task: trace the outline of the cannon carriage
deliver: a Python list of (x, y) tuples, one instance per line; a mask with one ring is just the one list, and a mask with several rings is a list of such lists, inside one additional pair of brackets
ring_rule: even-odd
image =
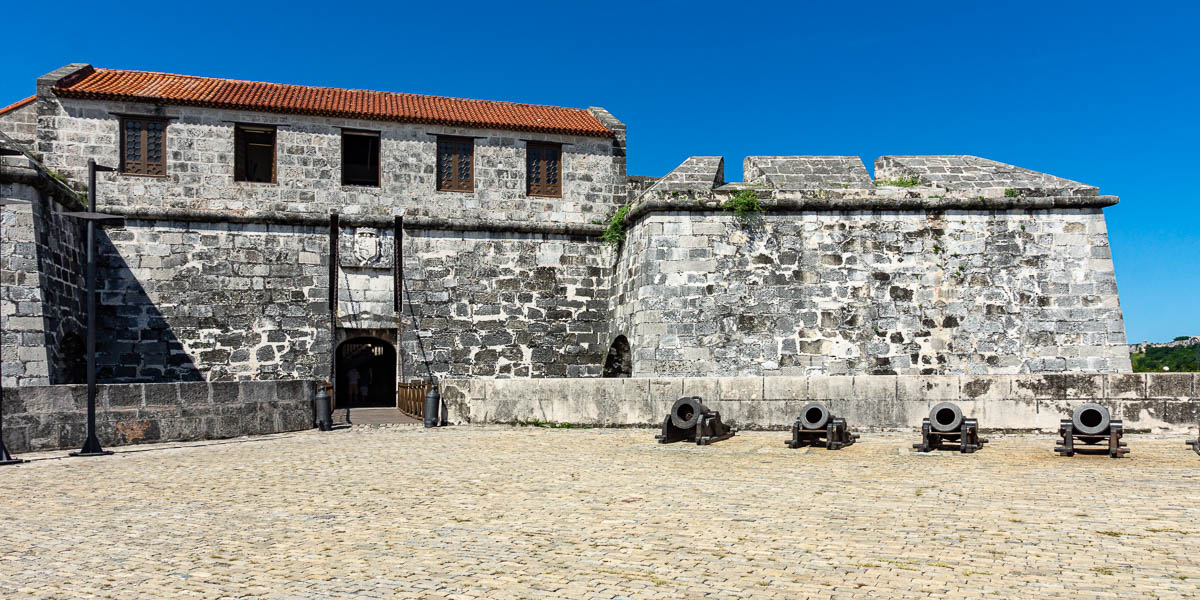
[(848, 426), (845, 419), (834, 416), (825, 406), (819, 403), (811, 403), (804, 406), (792, 427), (792, 439), (785, 443), (790, 448), (796, 449), (805, 446), (815, 446), (822, 445), (831, 450), (837, 450), (854, 443), (859, 438)]
[(670, 443), (680, 441), (690, 441), (700, 445), (706, 445), (730, 438), (736, 433), (735, 429), (722, 422), (719, 412), (706, 407), (698, 396), (678, 398), (664, 420), (661, 434), (655, 436), (660, 443)]
[(941, 449), (957, 449), (963, 453), (972, 453), (982, 448), (989, 440), (980, 437), (977, 419), (964, 417), (960, 407), (950, 402), (943, 402), (936, 405), (931, 409), (928, 417), (923, 419), (921, 431), (922, 437), (921, 442), (914, 444), (913, 448), (921, 452), (928, 452)]
[[(1062, 438), (1061, 444), (1054, 451), (1064, 456), (1072, 456), (1077, 452), (1106, 453), (1114, 459), (1126, 455), (1129, 451), (1126, 443), (1121, 441), (1123, 434), (1123, 424), (1121, 420), (1113, 420), (1107, 408), (1096, 403), (1085, 403), (1074, 409), (1071, 419), (1061, 420), (1059, 434)], [(1086, 446), (1082, 448), (1075, 447), (1077, 442)], [(1107, 441), (1107, 447), (1101, 445)]]

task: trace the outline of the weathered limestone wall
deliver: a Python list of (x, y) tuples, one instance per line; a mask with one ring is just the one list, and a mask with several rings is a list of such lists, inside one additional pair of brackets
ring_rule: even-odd
[[(634, 376), (846, 375), (1085, 372), (1129, 372), (1130, 366), (1102, 207), (1117, 202), (1088, 186), (973, 157), (883, 157), (878, 170), (896, 179), (872, 181), (856, 157), (749, 157), (746, 161), (747, 184), (724, 184), (720, 157), (692, 157), (640, 196), (626, 221), (627, 235), (614, 278), (612, 334), (625, 334), (631, 343)], [(742, 220), (720, 209), (740, 193), (757, 197), (767, 212)]]
[[(314, 417), (312, 404), (316, 387), (313, 381), (286, 381), (203, 382), (144, 384), (100, 385), (97, 397), (97, 436), (105, 447), (139, 443), (215, 439), (303, 430), (313, 427)], [(86, 437), (87, 385), (57, 385), (53, 386), (29, 386), (4, 389), (5, 442), (12, 453), (43, 450), (81, 448)]]
[(1092, 372), (1128, 370), (1128, 357), (1103, 215), (1099, 209), (1061, 209), (1037, 211), (834, 211), (779, 214), (772, 212), (749, 226), (721, 213), (654, 213), (637, 222), (629, 231), (618, 278), (634, 354), (634, 375), (792, 375)]
[[(40, 127), (37, 149), (45, 155), (48, 165), (74, 178), (85, 177), (87, 157), (112, 166), (119, 164), (119, 113), (171, 116), (167, 132), (167, 177), (159, 178), (106, 173), (100, 176), (98, 187), (102, 206), (223, 211), (233, 213), (265, 212), (324, 215), (334, 210), (346, 215), (393, 215), (551, 223), (589, 224), (625, 200), (624, 155), (615, 156), (614, 139), (542, 134), (200, 108), (57, 98), (49, 92), (38, 100)], [(277, 124), (277, 184), (234, 182), (234, 123)], [(381, 131), (381, 187), (343, 186), (341, 182), (341, 128)], [(475, 191), (471, 193), (436, 191), (436, 134), (475, 137)], [(525, 143), (527, 139), (563, 143), (563, 198), (526, 197), (525, 189)]]
[[(197, 380), (325, 378), (329, 373), (328, 228), (319, 226), (127, 220), (123, 227), (110, 228), (99, 243), (103, 266), (98, 363), (102, 382)], [(408, 292), (402, 318), (401, 352), (408, 376), (562, 377), (599, 375), (607, 345), (607, 266), (612, 250), (582, 238), (537, 234), (405, 230), (404, 270)], [(339, 236), (339, 326), (348, 329), (393, 329), (397, 321), (392, 298), (393, 231), (383, 229), (345, 226)]]
[(707, 407), (720, 412), (724, 421), (742, 429), (788, 429), (806, 402), (824, 402), (833, 413), (858, 429), (916, 429), (936, 402), (955, 401), (967, 416), (978, 418), (982, 429), (1057, 431), (1058, 423), (1082, 402), (1100, 402), (1131, 431), (1193, 431), (1200, 420), (1200, 374), (1048, 374), (1038, 375), (829, 376), (795, 377), (567, 379), (529, 380), (463, 380), (442, 382), (441, 391), (452, 423), (510, 423), (530, 420), (598, 426), (659, 426), (676, 398), (699, 395)]

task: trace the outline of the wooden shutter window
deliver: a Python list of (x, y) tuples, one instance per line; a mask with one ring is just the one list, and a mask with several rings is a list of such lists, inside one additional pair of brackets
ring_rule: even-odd
[(437, 190), (442, 191), (473, 192), (474, 186), (473, 151), (474, 139), (470, 138), (446, 136), (437, 136)]
[(123, 118), (121, 122), (121, 172), (126, 174), (162, 177), (166, 175), (165, 160), (165, 136), (167, 121), (162, 119), (142, 118)]
[(235, 181), (252, 182), (275, 183), (276, 143), (276, 128), (272, 126), (244, 125), (235, 125)]
[(534, 142), (527, 142), (527, 196), (562, 197), (561, 178), (561, 144)]

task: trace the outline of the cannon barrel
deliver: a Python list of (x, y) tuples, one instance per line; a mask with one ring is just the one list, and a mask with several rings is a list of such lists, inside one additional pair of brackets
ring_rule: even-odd
[(800, 417), (800, 421), (803, 428), (813, 430), (820, 429), (824, 429), (830, 418), (829, 410), (823, 405), (819, 403), (808, 403), (801, 410)]
[(934, 406), (929, 413), (929, 419), (932, 429), (939, 432), (949, 432), (959, 430), (963, 422), (963, 415), (961, 410), (956, 404), (949, 402), (943, 402)]
[(1074, 409), (1072, 416), (1072, 424), (1075, 431), (1087, 435), (1104, 434), (1109, 430), (1111, 419), (1109, 411), (1103, 406), (1093, 403), (1085, 403)]
[(670, 417), (673, 425), (681, 429), (687, 429), (695, 427), (698, 420), (703, 415), (709, 412), (709, 409), (702, 404), (699, 397), (681, 397), (674, 404), (671, 410)]

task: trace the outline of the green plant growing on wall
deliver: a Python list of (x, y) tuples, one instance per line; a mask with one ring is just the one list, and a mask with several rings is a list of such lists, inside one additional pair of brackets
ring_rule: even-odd
[(1020, 197), (1020, 193), (1017, 189), (1007, 188), (1004, 191), (1004, 196), (1008, 198), (1013, 198)]
[(902, 176), (890, 179), (875, 179), (874, 184), (878, 186), (916, 187), (920, 185), (920, 178), (914, 175), (902, 175)]
[(615, 245), (619, 245), (624, 242), (626, 237), (624, 221), (632, 207), (629, 203), (621, 206), (605, 221), (600, 223), (606, 226), (601, 237), (604, 242)]
[(725, 202), (721, 207), (724, 211), (733, 213), (738, 220), (744, 223), (748, 222), (758, 215), (765, 212), (764, 208), (753, 190), (742, 190), (736, 195)]

